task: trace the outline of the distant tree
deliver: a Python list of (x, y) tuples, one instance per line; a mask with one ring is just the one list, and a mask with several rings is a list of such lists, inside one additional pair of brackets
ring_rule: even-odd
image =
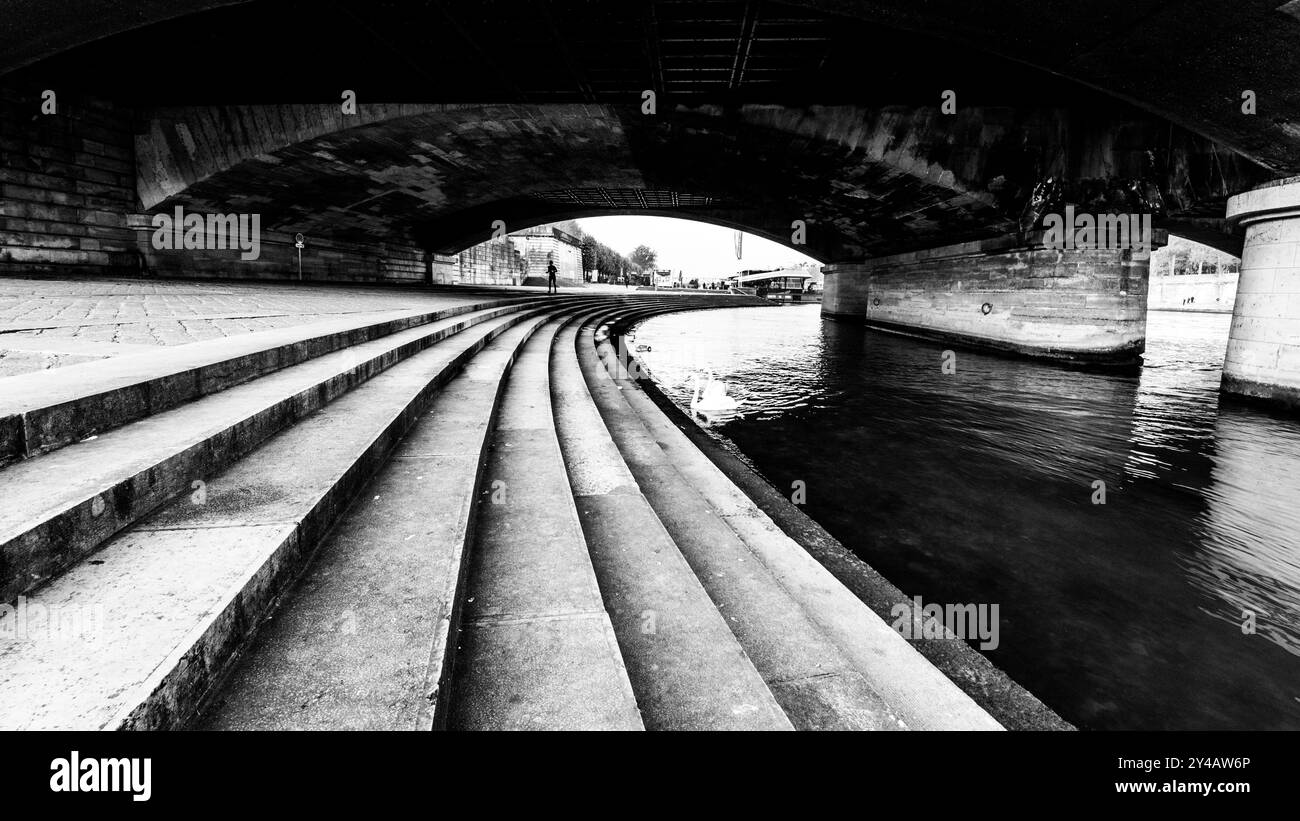
[(599, 243), (589, 236), (586, 236), (582, 239), (581, 248), (583, 271), (593, 271), (597, 270), (598, 249)]
[(1240, 264), (1239, 258), (1185, 238), (1171, 237), (1167, 246), (1158, 250), (1153, 254), (1150, 267), (1153, 276), (1171, 276), (1205, 274), (1238, 273)]
[(652, 271), (657, 261), (657, 253), (647, 245), (641, 244), (630, 254), (629, 261), (634, 267), (640, 271)]
[(619, 282), (624, 269), (628, 267), (628, 262), (622, 255), (602, 243), (597, 242), (595, 248), (595, 257), (596, 269), (599, 273), (601, 281), (610, 282)]

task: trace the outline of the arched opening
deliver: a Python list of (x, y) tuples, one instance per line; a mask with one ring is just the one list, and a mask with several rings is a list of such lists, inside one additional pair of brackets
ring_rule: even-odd
[[(1241, 264), (1240, 257), (1186, 237), (1171, 234), (1167, 245), (1152, 252), (1149, 266), (1147, 332), (1147, 360), (1155, 365), (1170, 362), (1199, 363), (1198, 367), (1216, 371), (1222, 365), (1232, 319)], [(1148, 379), (1156, 378), (1160, 368), (1152, 368)]]
[(738, 275), (789, 270), (792, 277), (807, 277), (800, 285), (814, 295), (821, 280), (821, 262), (786, 235), (784, 243), (713, 220), (642, 213), (617, 215), (601, 214), (519, 227), (451, 254), (431, 254), (431, 280), (436, 284), (465, 285), (538, 285), (548, 262), (556, 262), (561, 285), (601, 285), (719, 291), (733, 286)]
[[(828, 262), (851, 261), (1003, 235), (1019, 230), (1038, 184), (1067, 177), (1063, 196), (1095, 211), (1124, 199), (1123, 208), (1158, 207), (1171, 230), (1221, 232), (1224, 197), (1288, 165), (1257, 166), (1233, 141), (1258, 145), (1247, 132), (1266, 119), (1235, 116), (1232, 129), (1197, 121), (1199, 90), (1163, 88), (1150, 100), (1081, 64), (1063, 71), (1053, 55), (1076, 47), (1062, 26), (1005, 14), (982, 14), (969, 24), (987, 35), (974, 41), (943, 15), (882, 0), (829, 4), (814, 2), (665, 4), (658, 15), (612, 3), (441, 3), (414, 9), (338, 2), (326, 10), (299, 4), (197, 2), (86, 21), (59, 5), (41, 25), (50, 31), (8, 54), (5, 81), (37, 93), (54, 85), (64, 95), (107, 93), (137, 119), (135, 184), (146, 212), (181, 205), (208, 211), (261, 210), (267, 230), (341, 241), (377, 241), (450, 255), (490, 237), (499, 219), (510, 229), (602, 211), (677, 209), (779, 239), (796, 219), (806, 221), (811, 255)], [(1132, 13), (1119, 7), (1088, 29), (1104, 41), (1108, 27), (1129, 40)], [(646, 48), (611, 48), (609, 30), (635, 31)], [(158, 72), (156, 66), (187, 61), (221, 71)], [(941, 111), (942, 94), (960, 85), (955, 111)], [(224, 58), (234, 42), (250, 57), (233, 65)], [(340, 93), (356, 95), (355, 115), (341, 111)], [(1050, 21), (1078, 20), (1064, 5)], [(495, 50), (499, 40), (530, 46)], [(1040, 45), (1022, 53), (1020, 39)], [(646, 91), (658, 104), (643, 110)]]

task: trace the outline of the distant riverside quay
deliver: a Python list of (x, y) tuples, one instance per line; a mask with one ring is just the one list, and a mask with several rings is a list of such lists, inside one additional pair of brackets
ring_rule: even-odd
[(1198, 274), (1163, 276), (1152, 275), (1150, 282), (1150, 293), (1148, 305), (1150, 309), (1231, 314), (1236, 297), (1239, 275), (1235, 273)]

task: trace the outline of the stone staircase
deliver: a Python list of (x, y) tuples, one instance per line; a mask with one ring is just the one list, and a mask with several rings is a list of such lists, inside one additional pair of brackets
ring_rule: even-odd
[(0, 396), (0, 591), (0, 729), (1000, 729), (1000, 725), (789, 538), (640, 392), (610, 344), (608, 329), (665, 312), (757, 304), (746, 296), (636, 294), (489, 297), (452, 310), (286, 329), (91, 366), (75, 366), (7, 380)]

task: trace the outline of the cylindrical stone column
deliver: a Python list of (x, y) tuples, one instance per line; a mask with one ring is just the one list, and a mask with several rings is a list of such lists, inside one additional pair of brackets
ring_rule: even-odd
[(1245, 227), (1246, 233), (1239, 280), (1220, 390), (1266, 400), (1300, 411), (1300, 176), (1265, 185), (1229, 198), (1227, 210), (1228, 221)]

